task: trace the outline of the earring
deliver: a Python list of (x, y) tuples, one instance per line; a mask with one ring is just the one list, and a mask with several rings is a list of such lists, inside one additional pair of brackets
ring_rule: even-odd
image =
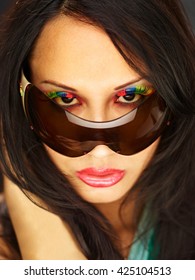
[(167, 126), (170, 126), (171, 122), (172, 121), (168, 121), (167, 124)]

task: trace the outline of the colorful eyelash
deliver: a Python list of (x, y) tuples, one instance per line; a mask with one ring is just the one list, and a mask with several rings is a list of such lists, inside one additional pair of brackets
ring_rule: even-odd
[(118, 94), (117, 92), (117, 96), (123, 96), (137, 94), (142, 94), (146, 96), (149, 95), (153, 94), (155, 91), (156, 90), (152, 87), (142, 86), (137, 86), (129, 88), (128, 88), (119, 92)]
[(74, 95), (70, 93), (62, 92), (49, 92), (48, 94), (47, 92), (47, 96), (51, 99), (54, 99), (59, 97), (63, 98), (61, 97), (66, 98), (71, 98), (69, 99), (74, 98)]

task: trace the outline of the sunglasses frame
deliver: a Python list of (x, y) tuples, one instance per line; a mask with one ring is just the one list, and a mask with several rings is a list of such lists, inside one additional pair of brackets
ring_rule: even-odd
[[(72, 123), (74, 127), (80, 127), (80, 130), (84, 129), (84, 130), (88, 129), (95, 132), (99, 131), (106, 135), (107, 131), (114, 131), (118, 129), (120, 132), (121, 127), (133, 122), (137, 114), (138, 109), (142, 106), (142, 103), (136, 108), (122, 116), (113, 120), (100, 122), (92, 121), (87, 120), (79, 117), (62, 108), (54, 102), (43, 92), (29, 82), (28, 81), (22, 72), (21, 82), (20, 87), (20, 92), (23, 106), (26, 117), (30, 121), (31, 117), (29, 115), (29, 110), (27, 113), (26, 106), (26, 102), (25, 97), (28, 86), (34, 87), (38, 90), (55, 105), (62, 110), (63, 110), (69, 123)], [(165, 105), (166, 109), (163, 113), (163, 119), (161, 122), (160, 126), (164, 127), (168, 122), (168, 109)], [(53, 149), (65, 155), (67, 154), (63, 152), (62, 153), (61, 149), (55, 148), (51, 145), (48, 145)], [(100, 141), (93, 140), (93, 137), (89, 137), (89, 141), (93, 142), (97, 142), (97, 146)], [(77, 155), (72, 156), (69, 152), (67, 156), (76, 157)], [(121, 152), (121, 154), (126, 155), (130, 155), (133, 153), (127, 154), (125, 151), (125, 154)], [(37, 131), (39, 132), (36, 134), (41, 134), (39, 130), (35, 129), (35, 133)], [(108, 141), (107, 143), (105, 139), (105, 145), (109, 146)], [(33, 123), (29, 126), (34, 129)], [(150, 94), (146, 99), (152, 98)], [(78, 140), (75, 141), (88, 141), (86, 140)], [(152, 95), (156, 95), (158, 93), (153, 93)], [(66, 138), (62, 133), (61, 136)], [(70, 139), (67, 138), (67, 143)], [(144, 99), (143, 104), (146, 103)], [(145, 146), (149, 146), (150, 142), (149, 140), (149, 144)], [(153, 128), (155, 127), (156, 123), (155, 123)], [(80, 152), (78, 156), (81, 156)], [(47, 141), (42, 140), (46, 143)], [(107, 136), (104, 138), (107, 139)], [(72, 139), (76, 140), (73, 137)], [(86, 154), (86, 151), (83, 152)], [(151, 141), (154, 142), (155, 140)], [(111, 141), (113, 140), (108, 140)]]

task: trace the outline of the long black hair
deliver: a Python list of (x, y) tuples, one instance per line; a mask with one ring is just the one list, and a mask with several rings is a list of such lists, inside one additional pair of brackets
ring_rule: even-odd
[(0, 51), (0, 107), (1, 137), (0, 157), (2, 171), (16, 184), (24, 190), (28, 190), (36, 195), (46, 202), (50, 210), (58, 215), (69, 224), (87, 259), (122, 259), (122, 255), (113, 244), (114, 232), (110, 224), (102, 214), (92, 205), (85, 201), (76, 194), (64, 176), (50, 160), (41, 142), (30, 129), (23, 111), (19, 90), (21, 69), (26, 67), (29, 56), (44, 25), (51, 19), (60, 14), (71, 16), (102, 28), (108, 35), (117, 49), (132, 68), (151, 82), (165, 101), (170, 111), (171, 116), (169, 124), (161, 137), (159, 146), (151, 162), (140, 177), (124, 203), (128, 203), (134, 190), (139, 189), (139, 196), (137, 200), (137, 205), (148, 202), (150, 217), (155, 223), (155, 244), (158, 248), (158, 259), (195, 259), (195, 149), (194, 145), (195, 109), (195, 51), (194, 36), (180, 2), (175, 0), (100, 0), (19, 0), (6, 22), (1, 36)]

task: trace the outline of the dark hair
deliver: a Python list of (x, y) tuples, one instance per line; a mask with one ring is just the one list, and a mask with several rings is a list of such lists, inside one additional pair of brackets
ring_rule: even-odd
[(124, 203), (128, 203), (133, 191), (139, 188), (139, 196), (137, 200), (137, 206), (147, 202), (151, 220), (155, 221), (155, 244), (158, 248), (158, 259), (195, 259), (195, 147), (194, 143), (195, 111), (195, 62), (194, 36), (179, 1), (175, 0), (100, 0), (20, 0), (6, 23), (0, 47), (0, 94), (1, 146), (0, 157), (2, 170), (13, 182), (22, 188), (30, 191), (46, 202), (50, 210), (58, 215), (69, 224), (85, 255), (89, 259), (122, 259), (121, 255), (113, 244), (114, 232), (106, 218), (91, 205), (78, 196), (71, 187), (64, 176), (50, 160), (41, 142), (30, 129), (23, 111), (19, 90), (20, 74), (44, 25), (52, 18), (60, 14), (64, 14), (100, 27), (106, 32), (118, 50), (130, 66), (152, 83), (167, 104), (171, 113), (170, 125), (166, 129), (161, 138), (159, 146), (151, 162), (140, 177)]

